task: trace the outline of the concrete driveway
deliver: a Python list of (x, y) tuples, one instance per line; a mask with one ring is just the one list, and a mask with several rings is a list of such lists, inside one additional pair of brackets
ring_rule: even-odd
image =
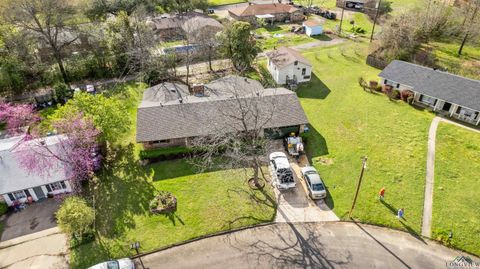
[(67, 237), (60, 232), (58, 228), (52, 228), (6, 241), (0, 242), (0, 268), (11, 269), (61, 269), (68, 268), (68, 254)]
[[(324, 200), (312, 200), (308, 195), (308, 191), (307, 186), (301, 175), (301, 168), (309, 164), (307, 157), (303, 154), (298, 161), (289, 156), (289, 161), (293, 171), (294, 171), (294, 179), (297, 186), (293, 189), (284, 191), (280, 191), (274, 186), (273, 186), (277, 201), (278, 207), (275, 222), (305, 222), (328, 221), (338, 221), (339, 219), (331, 209), (327, 205)], [(275, 140), (269, 153), (276, 151), (284, 152), (288, 155), (284, 149), (282, 140)]]
[(10, 213), (3, 222), (4, 226), (4, 230), (0, 237), (0, 241), (4, 241), (29, 234), (38, 232), (47, 229), (55, 227), (56, 223), (54, 214), (57, 210), (59, 205), (58, 201), (54, 199), (46, 199), (46, 200), (29, 205), (26, 209), (16, 213)]
[(150, 269), (163, 268), (227, 268), (231, 269), (242, 268), (398, 268), (446, 268), (446, 263), (454, 260), (458, 256), (464, 255), (473, 258), (475, 262), (479, 262), (477, 258), (461, 252), (444, 247), (432, 241), (418, 239), (407, 233), (373, 226), (342, 222), (325, 222), (321, 223), (281, 223), (249, 229), (225, 235), (217, 236), (176, 247), (142, 257), (145, 267)]

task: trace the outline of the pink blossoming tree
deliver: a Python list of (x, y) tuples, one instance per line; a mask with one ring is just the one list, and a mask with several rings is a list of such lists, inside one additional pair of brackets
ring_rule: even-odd
[(33, 123), (38, 122), (39, 118), (32, 105), (26, 104), (15, 104), (0, 102), (0, 123), (3, 122), (6, 124), (6, 129), (9, 134), (14, 135), (22, 133), (21, 127), (26, 127)]

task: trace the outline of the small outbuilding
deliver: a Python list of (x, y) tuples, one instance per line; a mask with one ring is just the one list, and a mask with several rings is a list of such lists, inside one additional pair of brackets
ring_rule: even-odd
[(277, 83), (282, 85), (285, 84), (294, 86), (298, 83), (310, 81), (311, 77), (312, 70), (312, 66), (308, 60), (304, 57), (297, 51), (293, 49), (285, 47), (281, 47), (278, 49), (267, 53), (268, 63), (268, 69), (274, 79)]
[(305, 26), (305, 31), (306, 35), (310, 36), (321, 35), (323, 32), (323, 28), (319, 21), (312, 20), (308, 20), (303, 23), (304, 28)]

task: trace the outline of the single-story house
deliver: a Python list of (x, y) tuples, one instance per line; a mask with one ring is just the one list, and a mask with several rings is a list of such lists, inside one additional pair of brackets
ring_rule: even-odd
[[(23, 203), (27, 201), (29, 196), (33, 201), (37, 201), (46, 198), (48, 194), (54, 195), (64, 193), (70, 193), (72, 189), (70, 184), (66, 177), (65, 173), (60, 164), (53, 166), (48, 176), (45, 177), (33, 174), (29, 174), (20, 164), (16, 155), (16, 150), (20, 150), (17, 146), (23, 136), (17, 136), (0, 140), (0, 194), (9, 206), (16, 201)], [(58, 135), (43, 138), (44, 143), (52, 150), (54, 150), (62, 136)]]
[[(138, 108), (136, 141), (144, 144), (145, 148), (181, 146), (188, 146), (193, 138), (207, 136), (222, 132), (228, 133), (242, 130), (240, 121), (233, 120), (226, 114), (233, 114), (234, 118), (240, 111), (239, 102), (244, 102), (255, 106), (255, 110), (260, 116), (256, 118), (264, 123), (262, 127), (265, 135), (276, 138), (285, 136), (292, 132), (301, 133), (308, 121), (298, 99), (297, 95), (293, 92), (284, 88), (271, 88), (265, 89), (259, 81), (237, 76), (227, 76), (203, 85), (194, 85), (191, 90), (184, 84), (166, 82), (145, 90), (142, 101)], [(247, 124), (254, 124), (252, 121)]]
[(308, 20), (303, 23), (304, 28), (305, 26), (305, 31), (306, 35), (310, 36), (321, 35), (323, 32), (323, 28), (320, 22), (318, 21), (312, 20)]
[(268, 63), (268, 69), (271, 74), (273, 78), (277, 83), (281, 85), (286, 84), (293, 84), (310, 81), (312, 73), (312, 66), (308, 60), (304, 57), (297, 51), (293, 49), (285, 47), (281, 47), (278, 49), (267, 53)]
[(390, 63), (379, 75), (381, 79), (380, 84), (383, 88), (387, 85), (402, 92), (407, 90), (414, 93), (413, 102), (420, 105), (430, 108), (436, 112), (471, 124), (480, 125), (480, 81), (459, 76), (435, 69), (397, 60)]
[(278, 3), (270, 4), (253, 4), (251, 3), (248, 5), (236, 8), (229, 9), (228, 12), (230, 17), (235, 20), (244, 21), (248, 22), (252, 24), (256, 24), (258, 16), (269, 15), (269, 21), (283, 22), (287, 20), (292, 22), (296, 22), (304, 20), (304, 15), (302, 11), (292, 5), (282, 4)]
[(183, 39), (186, 37), (190, 39), (189, 42), (197, 42), (198, 37), (206, 35), (214, 36), (218, 32), (222, 31), (224, 28), (222, 24), (216, 20), (202, 13), (196, 12), (188, 12), (190, 13), (174, 14), (163, 14), (162, 16), (151, 19), (153, 23), (152, 26), (157, 36), (166, 41), (171, 40)]

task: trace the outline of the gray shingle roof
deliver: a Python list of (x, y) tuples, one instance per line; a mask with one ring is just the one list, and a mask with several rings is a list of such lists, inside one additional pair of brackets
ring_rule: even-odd
[(402, 61), (396, 60), (390, 63), (378, 76), (405, 85), (412, 87), (414, 91), (450, 102), (462, 106), (480, 111), (480, 81), (462, 77), (456, 75), (426, 67)]
[[(260, 112), (260, 120), (266, 122), (262, 127), (273, 128), (304, 124), (309, 123), (295, 93), (284, 88), (258, 89), (259, 82), (234, 76), (230, 76), (205, 85), (205, 87), (215, 90), (224, 87), (223, 92), (214, 95), (203, 97), (190, 97), (182, 103), (176, 102), (146, 106), (142, 103), (138, 108), (137, 121), (137, 142), (142, 142), (209, 135), (215, 132), (241, 130), (240, 121), (232, 120), (231, 116), (239, 111), (239, 100), (244, 105), (252, 106)], [(254, 125), (253, 121), (249, 121), (249, 129)], [(237, 85), (250, 85), (250, 88), (241, 87)], [(238, 94), (239, 98), (232, 98), (233, 94)], [(229, 89), (237, 92), (228, 94)], [(237, 84), (231, 83), (236, 81)]]
[(311, 66), (310, 62), (301, 54), (297, 51), (293, 49), (282, 46), (279, 49), (271, 51), (266, 54), (269, 59), (279, 68), (282, 68), (287, 66), (295, 62), (296, 61), (303, 63), (306, 65)]
[[(41, 176), (33, 174), (29, 174), (24, 168), (22, 168), (15, 154), (16, 147), (15, 147), (22, 137), (17, 136), (0, 140), (0, 194), (3, 194), (43, 185), (50, 183), (61, 181), (67, 179), (61, 163), (59, 163), (52, 168), (48, 176)], [(60, 136), (45, 137), (45, 141), (50, 148), (50, 149), (54, 150), (55, 146), (58, 142), (58, 140), (63, 138)]]

